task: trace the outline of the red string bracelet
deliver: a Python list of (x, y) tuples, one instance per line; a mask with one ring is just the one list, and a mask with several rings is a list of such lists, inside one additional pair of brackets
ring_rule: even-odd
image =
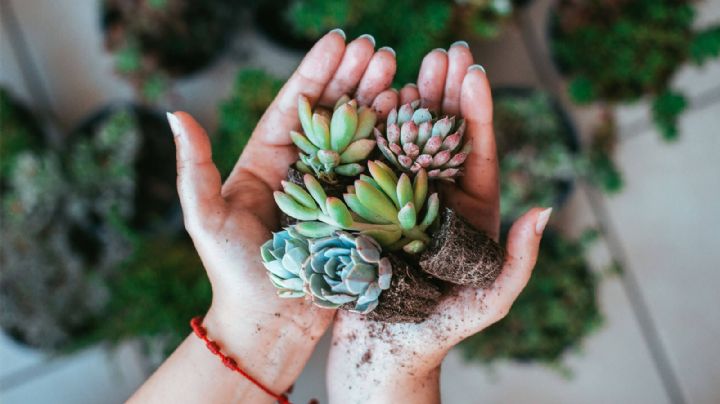
[(240, 374), (260, 389), (277, 400), (279, 404), (291, 404), (286, 395), (282, 394), (277, 394), (273, 392), (238, 366), (235, 360), (221, 352), (221, 348), (216, 342), (209, 339), (207, 335), (207, 330), (202, 326), (202, 317), (198, 316), (191, 319), (190, 325), (195, 335), (207, 344), (206, 345), (210, 352), (219, 357), (224, 365), (231, 370)]

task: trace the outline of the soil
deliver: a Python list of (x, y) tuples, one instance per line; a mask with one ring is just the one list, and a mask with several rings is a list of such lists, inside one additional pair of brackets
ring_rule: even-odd
[(433, 236), (430, 246), (420, 257), (419, 266), (423, 271), (439, 279), (458, 285), (478, 287), (488, 287), (494, 282), (501, 270), (504, 257), (504, 251), (500, 245), (482, 232), (475, 229), (452, 209), (444, 208), (441, 214), (440, 226)]
[[(343, 199), (343, 195), (346, 191), (348, 186), (352, 185), (354, 181), (354, 177), (349, 177), (337, 175), (337, 182), (333, 183), (321, 182), (323, 188), (327, 195)], [(304, 188), (305, 188), (303, 179), (304, 173), (298, 170), (294, 166), (290, 166), (288, 170), (287, 181), (294, 183)]]
[(418, 323), (423, 321), (434, 312), (442, 297), (442, 291), (438, 281), (430, 277), (422, 272), (405, 258), (392, 253), (387, 256), (392, 263), (393, 271), (392, 279), (390, 288), (382, 292), (378, 306), (366, 316), (368, 320), (392, 323), (410, 322)]

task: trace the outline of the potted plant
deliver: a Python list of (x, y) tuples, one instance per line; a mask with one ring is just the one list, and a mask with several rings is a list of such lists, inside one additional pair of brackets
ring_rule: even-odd
[(102, 26), (105, 36), (105, 47), (115, 55), (115, 71), (129, 80), (142, 99), (156, 102), (165, 92), (171, 79), (188, 75), (197, 72), (215, 60), (227, 46), (235, 30), (241, 3), (229, 0), (190, 1), (186, 0), (102, 0)]
[[(511, 2), (502, 0), (480, 1), (424, 0), (420, 1), (402, 0), (390, 2), (375, 0), (361, 2), (345, 0), (340, 1), (326, 0), (299, 1), (294, 0), (273, 0), (262, 3), (257, 12), (258, 26), (273, 40), (292, 48), (307, 49), (323, 34), (333, 28), (342, 27), (351, 38), (369, 33), (381, 44), (393, 47), (397, 54), (397, 65), (396, 82), (402, 84), (415, 81), (418, 65), (424, 54), (434, 48), (446, 46), (456, 37), (471, 35), (487, 38), (495, 36), (504, 20), (512, 11)], [(279, 17), (284, 23), (278, 24)]]
[(602, 324), (603, 318), (599, 310), (597, 298), (598, 278), (591, 270), (584, 256), (587, 247), (594, 237), (593, 233), (587, 233), (577, 241), (551, 231), (543, 236), (536, 266), (530, 281), (505, 318), (482, 332), (475, 335), (462, 342), (459, 347), (466, 359), (488, 364), (501, 360), (513, 360), (523, 362), (537, 362), (563, 369), (561, 361), (564, 354), (573, 349), (578, 349), (585, 338)]
[(687, 101), (682, 93), (670, 87), (670, 81), (681, 66), (688, 61), (700, 64), (720, 54), (720, 24), (701, 31), (695, 31), (692, 26), (696, 14), (691, 1), (656, 0), (561, 0), (551, 16), (549, 29), (552, 54), (560, 71), (570, 79), (568, 89), (571, 99), (581, 104), (597, 101), (613, 103), (633, 102), (645, 97), (652, 99), (652, 113), (654, 121), (664, 138), (668, 141), (677, 137), (677, 119), (687, 105)]
[(31, 150), (36, 151), (45, 147), (45, 141), (44, 134), (39, 123), (32, 113), (14, 97), (11, 94), (7, 89), (0, 87), (0, 185), (0, 189), (4, 190), (16, 157), (19, 154), (24, 151)]

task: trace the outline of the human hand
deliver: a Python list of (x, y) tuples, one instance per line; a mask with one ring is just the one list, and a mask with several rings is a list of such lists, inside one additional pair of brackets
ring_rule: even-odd
[[(524, 215), (512, 227), (508, 235), (506, 259), (501, 273), (493, 285), (487, 288), (459, 287), (439, 305), (434, 314), (420, 324), (404, 323), (388, 324), (370, 321), (360, 315), (345, 311), (338, 312), (333, 331), (333, 341), (328, 364), (328, 387), (331, 401), (347, 403), (364, 402), (411, 402), (416, 403), (439, 402), (439, 367), (446, 354), (454, 345), (503, 318), (529, 279), (536, 260), (541, 236), (551, 211), (534, 208)], [(467, 124), (466, 136), (472, 144), (472, 151), (465, 163), (465, 175), (454, 184), (442, 184), (443, 200), (479, 229), (497, 241), (500, 223), (498, 166), (492, 119), (492, 100), (488, 80), (481, 67), (473, 64), (473, 58), (466, 44), (459, 41), (448, 50), (434, 50), (423, 59), (417, 85), (406, 85), (390, 103), (394, 106), (419, 99), (425, 107), (444, 115), (462, 115)]]
[(186, 227), (203, 262), (213, 289), (212, 305), (204, 320), (210, 336), (219, 342), (228, 353), (238, 358), (245, 367), (257, 370), (256, 376), (273, 390), (280, 392), (288, 388), (302, 369), (317, 341), (331, 322), (334, 311), (317, 308), (304, 299), (280, 299), (260, 260), (260, 246), (271, 237), (271, 231), (278, 229), (279, 213), (272, 197), (286, 175), (288, 167), (297, 159), (297, 150), (290, 140), (289, 132), (300, 128), (297, 112), (298, 95), (303, 94), (312, 102), (331, 105), (344, 94), (355, 94), (360, 104), (389, 109), (385, 100), (396, 94), (388, 89), (395, 72), (396, 64), (394, 52), (385, 48), (375, 51), (372, 37), (364, 36), (346, 44), (342, 31), (332, 31), (317, 42), (288, 81), (260, 120), (234, 169), (224, 183), (212, 161), (210, 141), (203, 129), (190, 115), (180, 112), (168, 115), (173, 131), (177, 148), (178, 187)]

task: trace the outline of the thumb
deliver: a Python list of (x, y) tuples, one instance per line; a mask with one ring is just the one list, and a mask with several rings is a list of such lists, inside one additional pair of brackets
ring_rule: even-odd
[(191, 235), (218, 222), (212, 218), (219, 218), (224, 211), (225, 204), (221, 194), (221, 176), (212, 161), (211, 146), (209, 138), (203, 128), (188, 114), (184, 112), (168, 113), (167, 118), (174, 136), (176, 147), (177, 173), (177, 186), (184, 217), (186, 228)]

